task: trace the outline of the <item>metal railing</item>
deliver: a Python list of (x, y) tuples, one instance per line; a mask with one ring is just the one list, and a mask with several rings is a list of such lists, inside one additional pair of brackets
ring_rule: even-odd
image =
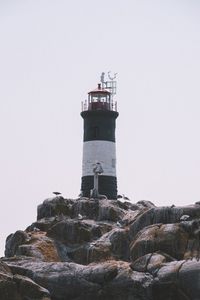
[(108, 111), (117, 111), (117, 102), (110, 102), (112, 103), (104, 102), (100, 102), (102, 101), (96, 102), (88, 102), (86, 99), (85, 101), (81, 103), (81, 110), (84, 111), (95, 111), (99, 110)]

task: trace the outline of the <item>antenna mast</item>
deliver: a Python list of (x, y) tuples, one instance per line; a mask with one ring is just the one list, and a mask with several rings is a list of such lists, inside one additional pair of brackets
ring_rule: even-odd
[(110, 75), (111, 71), (109, 71), (107, 75), (108, 79), (109, 80), (105, 80), (105, 74), (106, 73), (102, 72), (100, 79), (102, 86), (103, 89), (107, 89), (111, 94), (111, 95), (112, 101), (115, 94), (116, 96), (117, 82), (115, 79), (116, 79), (117, 73), (113, 73), (115, 74), (112, 76)]

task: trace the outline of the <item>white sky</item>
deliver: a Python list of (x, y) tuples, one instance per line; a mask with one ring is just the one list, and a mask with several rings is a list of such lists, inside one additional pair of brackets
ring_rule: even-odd
[(104, 0), (100, 1), (90, 0), (0, 0), (0, 127), (1, 145), (0, 166), (1, 200), (0, 220), (1, 224), (0, 239), (0, 250), (2, 256), (6, 236), (19, 229), (24, 229), (36, 219), (37, 205), (52, 195), (52, 191), (62, 191), (64, 196), (76, 198), (80, 191), (83, 123), (80, 115), (81, 103), (87, 96), (87, 92), (95, 87), (99, 81), (101, 72), (118, 72), (118, 90), (116, 98), (120, 115), (117, 121), (117, 168), (119, 193), (124, 193), (135, 202), (144, 199), (152, 200), (156, 205), (187, 204), (200, 200), (200, 142), (199, 138), (200, 120), (200, 91), (199, 87), (200, 69), (200, 0)]

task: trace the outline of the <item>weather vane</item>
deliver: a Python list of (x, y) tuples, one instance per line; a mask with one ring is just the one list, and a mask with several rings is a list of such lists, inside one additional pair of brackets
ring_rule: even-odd
[(117, 73), (114, 73), (114, 77), (111, 77), (110, 75), (111, 71), (109, 71), (108, 74), (108, 78), (113, 81), (115, 78), (116, 80)]

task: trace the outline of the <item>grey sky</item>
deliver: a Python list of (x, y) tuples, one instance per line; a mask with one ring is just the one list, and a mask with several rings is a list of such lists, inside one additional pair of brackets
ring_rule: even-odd
[(128, 195), (134, 202), (144, 199), (152, 200), (156, 205), (187, 204), (200, 200), (200, 143), (199, 139), (200, 117), (200, 92), (199, 88), (200, 68), (200, 2), (196, 0), (159, 0), (104, 0), (100, 1), (90, 0), (79, 1), (55, 0), (0, 0), (0, 118), (1, 152), (0, 160), (1, 202), (0, 218), (1, 222), (0, 249), (3, 256), (5, 236), (19, 229), (23, 229), (36, 219), (36, 209), (38, 204), (51, 195), (52, 191), (61, 191), (65, 196), (74, 198), (79, 194), (80, 186), (82, 149), (82, 121), (80, 115), (81, 103), (87, 96), (87, 92), (96, 87), (102, 71), (118, 72), (118, 90), (116, 98), (120, 115), (117, 121), (117, 167), (119, 192)]

